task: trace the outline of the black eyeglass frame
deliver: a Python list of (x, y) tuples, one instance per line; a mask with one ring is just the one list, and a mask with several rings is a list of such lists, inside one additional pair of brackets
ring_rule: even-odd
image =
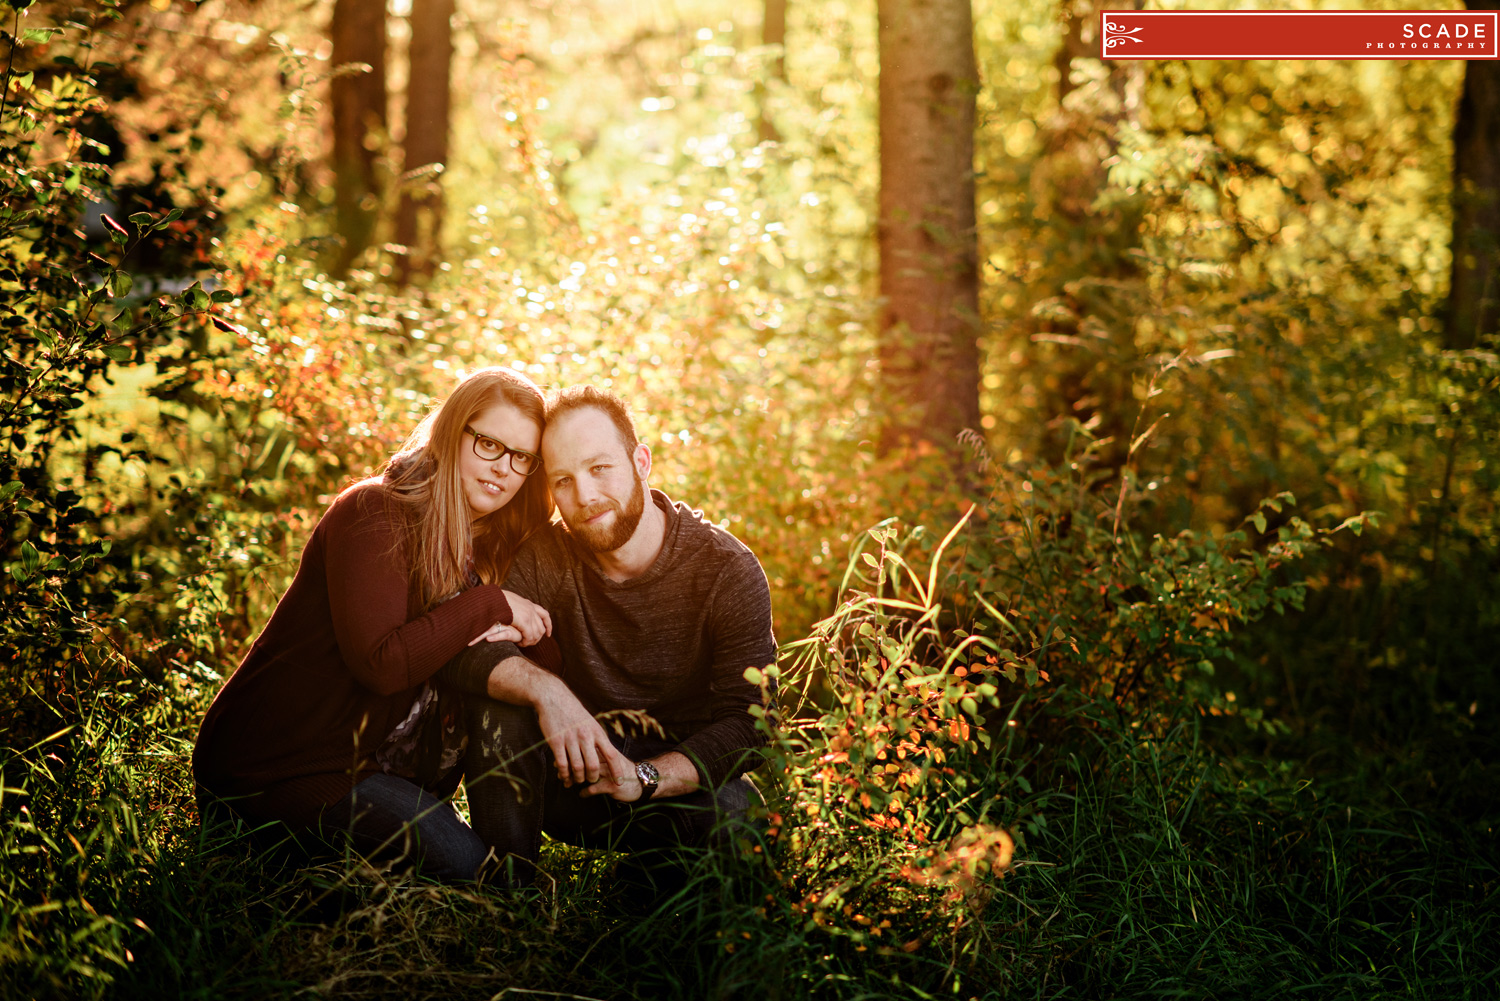
[[(473, 437), (472, 449), (476, 457), (486, 462), (495, 462), (507, 456), (511, 457), (510, 466), (516, 474), (524, 477), (529, 476), (542, 467), (543, 461), (540, 455), (511, 447), (492, 436), (475, 431), (471, 426), (465, 425), (464, 431)], [(480, 451), (479, 442), (481, 438), (499, 445), (501, 450), (496, 456), (488, 457)], [(515, 458), (518, 455), (531, 459), (535, 464), (531, 470), (523, 471), (516, 467)]]

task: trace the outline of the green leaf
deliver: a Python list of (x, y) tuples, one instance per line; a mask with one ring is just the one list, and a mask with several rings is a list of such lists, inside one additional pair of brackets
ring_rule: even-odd
[(1265, 533), (1267, 526), (1267, 521), (1264, 513), (1257, 511), (1250, 519), (1259, 533)]
[(118, 298), (129, 294), (133, 286), (133, 278), (126, 272), (116, 270), (110, 276), (108, 281), (110, 296)]
[(21, 42), (26, 43), (47, 43), (54, 34), (61, 33), (62, 29), (53, 27), (27, 29), (21, 32)]
[(149, 212), (143, 211), (131, 214), (128, 218), (131, 222), (139, 226), (146, 226), (152, 223), (155, 218), (153, 214)]
[(213, 302), (218, 303), (228, 303), (233, 301), (235, 296), (232, 291), (225, 289), (220, 289), (212, 292), (210, 297)]
[(35, 571), (41, 562), (40, 554), (34, 545), (28, 540), (23, 543), (21, 548), (22, 564), (23, 569), (29, 574)]
[(123, 345), (115, 344), (103, 347), (103, 353), (112, 360), (119, 362), (123, 362), (129, 360), (134, 352), (128, 347)]
[(0, 486), (0, 500), (6, 500), (24, 488), (20, 481), (12, 481)]

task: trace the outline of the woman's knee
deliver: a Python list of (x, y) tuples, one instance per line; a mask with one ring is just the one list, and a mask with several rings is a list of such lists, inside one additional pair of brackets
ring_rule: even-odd
[(438, 799), (407, 780), (379, 773), (364, 780), (351, 793), (344, 810), (331, 809), (325, 819), (349, 838), (356, 850), (373, 860), (411, 866), (423, 875), (445, 881), (465, 881), (473, 879), (488, 850), (476, 834), (460, 819), (450, 803)]
[(447, 816), (416, 821), (416, 846), (414, 854), (416, 865), (421, 874), (447, 882), (464, 882), (474, 880), (489, 853), (489, 849), (474, 831), (459, 818), (448, 804), (443, 804)]

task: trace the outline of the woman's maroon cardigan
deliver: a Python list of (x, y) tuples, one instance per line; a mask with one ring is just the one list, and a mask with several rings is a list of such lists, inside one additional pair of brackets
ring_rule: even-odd
[[(346, 796), (354, 784), (377, 771), (372, 754), (412, 706), (419, 686), (492, 624), (511, 622), (511, 611), (500, 585), (474, 586), (421, 615), (412, 603), (398, 512), (381, 481), (372, 478), (347, 489), (331, 504), (305, 547), (296, 576), (258, 639), (204, 716), (192, 761), (200, 795), (220, 798), (250, 821), (281, 820), (297, 826), (314, 823), (321, 808)], [(548, 641), (543, 659), (557, 660), (557, 647)]]

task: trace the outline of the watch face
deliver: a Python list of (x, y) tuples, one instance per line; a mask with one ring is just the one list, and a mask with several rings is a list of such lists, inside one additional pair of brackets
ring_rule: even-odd
[(643, 786), (656, 786), (659, 782), (659, 771), (654, 765), (648, 762), (639, 762), (636, 767), (637, 775)]

